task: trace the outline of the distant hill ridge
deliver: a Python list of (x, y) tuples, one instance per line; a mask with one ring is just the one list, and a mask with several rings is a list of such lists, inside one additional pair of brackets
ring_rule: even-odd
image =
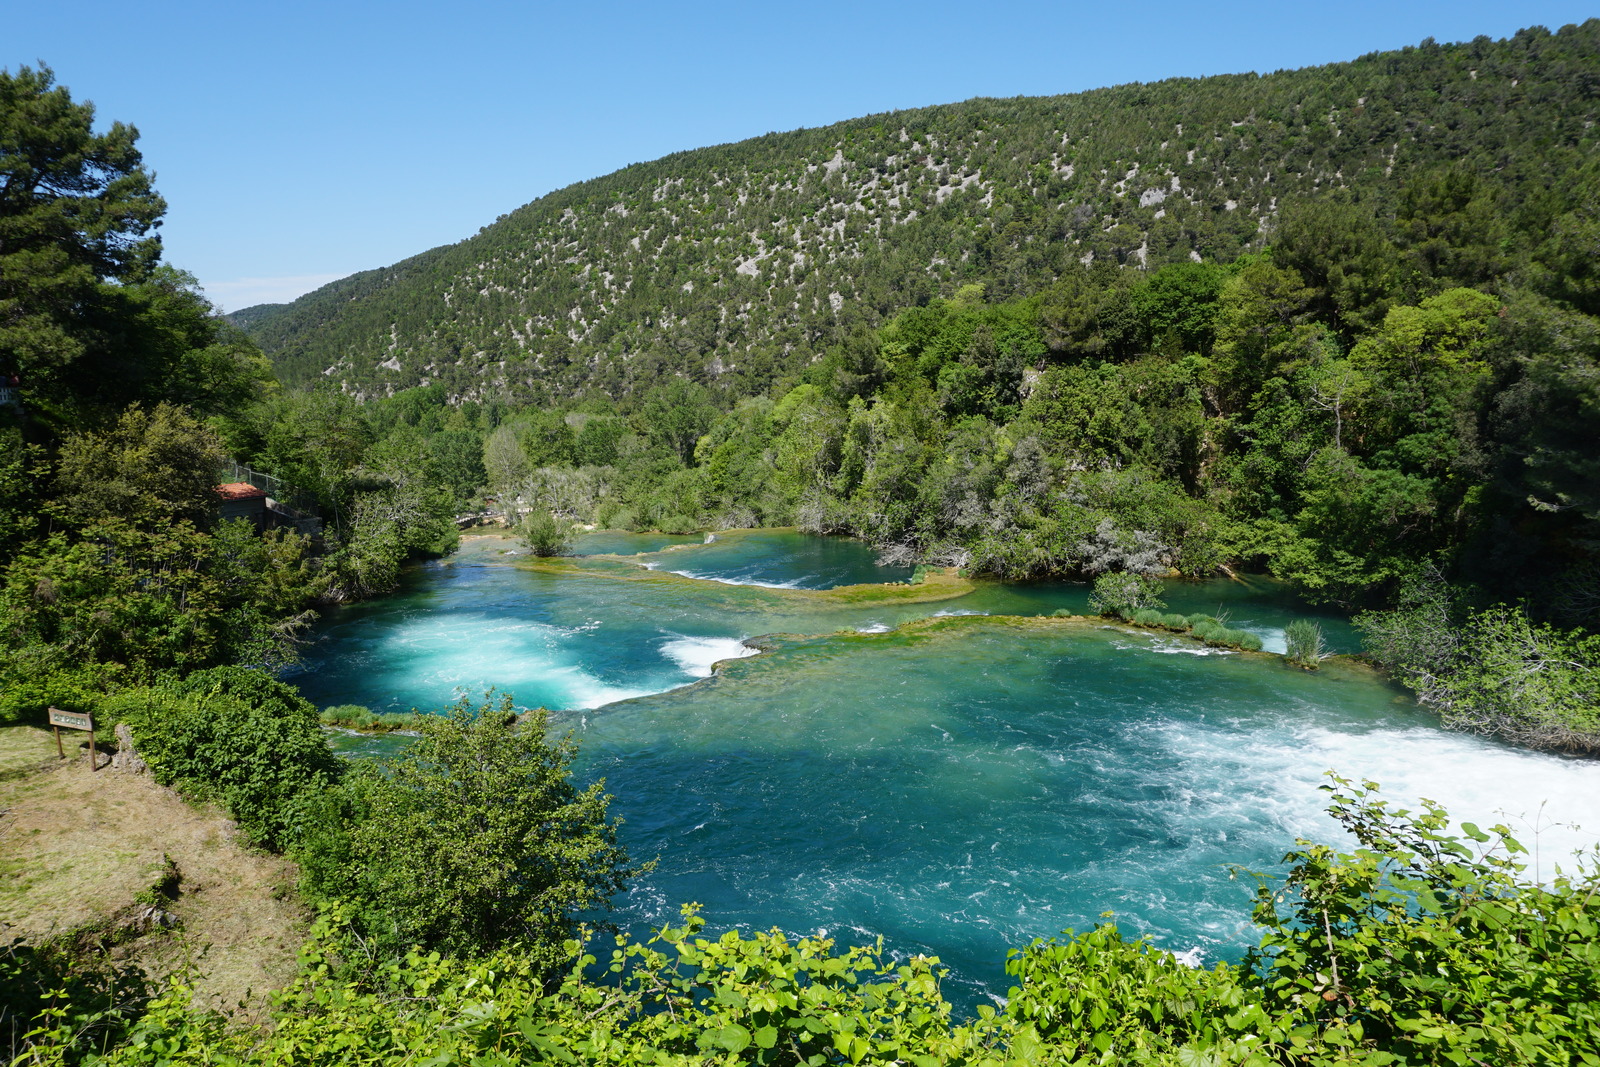
[(1456, 167), (1497, 183), (1498, 210), (1514, 213), (1536, 198), (1558, 195), (1563, 177), (1594, 155), (1600, 80), (1600, 19), (1553, 33), (1537, 27), (1505, 40), (1409, 48), (1316, 68), (1126, 85), (1065, 96), (970, 101), (879, 115), (675, 154), (555, 191), (495, 221), (469, 239), (340, 280), (286, 305), (261, 305), (235, 314), (292, 385), (328, 379), (363, 397), (439, 382), (454, 396), (552, 398), (598, 389), (619, 398), (678, 374), (743, 392), (758, 391), (856, 330), (965, 284), (983, 283), (991, 298), (1027, 293), (1093, 261), (1148, 267), (1192, 259), (1228, 259), (1267, 242), (1283, 203), (1341, 188), (1391, 214), (1411, 178)]

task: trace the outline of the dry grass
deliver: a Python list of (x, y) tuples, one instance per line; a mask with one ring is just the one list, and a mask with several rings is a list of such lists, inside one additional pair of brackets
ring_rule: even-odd
[(55, 745), (50, 731), (42, 729), (10, 728), (0, 730), (0, 783), (25, 776), (55, 763), (57, 758)]
[[(21, 936), (31, 941), (69, 933), (82, 940), (88, 930), (157, 979), (189, 968), (200, 1004), (225, 1010), (242, 1004), (253, 1015), (266, 992), (283, 984), (293, 972), (296, 951), (308, 932), (306, 916), (291, 892), (297, 873), (289, 861), (240, 847), (230, 821), (220, 812), (195, 808), (149, 779), (107, 769), (91, 773), (86, 756), (58, 764), (50, 732), (26, 727), (0, 728), (0, 938)], [(162, 878), (170, 860), (179, 877), (175, 898), (162, 906), (180, 919), (179, 928), (135, 934), (132, 924), (148, 907), (137, 900)]]

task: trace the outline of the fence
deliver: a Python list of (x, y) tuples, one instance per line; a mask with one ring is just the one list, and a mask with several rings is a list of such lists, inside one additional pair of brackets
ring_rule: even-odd
[(299, 532), (311, 536), (320, 534), (322, 524), (316, 499), (301, 492), (274, 475), (254, 470), (235, 461), (229, 460), (224, 462), (219, 470), (219, 482), (246, 482), (267, 494), (269, 510), (275, 513), (281, 522), (294, 525)]

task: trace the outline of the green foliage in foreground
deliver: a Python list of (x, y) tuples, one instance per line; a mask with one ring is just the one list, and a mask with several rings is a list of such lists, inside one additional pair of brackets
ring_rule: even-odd
[(606, 819), (609, 800), (600, 781), (579, 790), (568, 775), (577, 744), (570, 735), (550, 740), (543, 710), (518, 718), (508, 697), (476, 708), (464, 699), (442, 715), (417, 716), (418, 740), (395, 758), (354, 763), (339, 786), (322, 796), (317, 821), (295, 850), (312, 896), (348, 905), (353, 928), (378, 952), (396, 953), (415, 943), (465, 956), (489, 951), (514, 941), (527, 959), (545, 968), (559, 961), (562, 943), (575, 932), (575, 914), (604, 908), (638, 870), (616, 840), (616, 822)]
[(43, 1057), (47, 1062), (75, 1062), (124, 1042), (130, 1029), (148, 1007), (154, 993), (145, 974), (136, 965), (97, 953), (89, 959), (75, 949), (69, 934), (32, 945), (19, 938), (0, 944), (0, 1063), (29, 1063)]
[(159, 783), (176, 788), (191, 799), (219, 801), (253, 843), (280, 851), (304, 833), (313, 801), (340, 778), (341, 764), (329, 749), (313, 707), (293, 687), (258, 671), (235, 666), (199, 671), (157, 686), (127, 690), (104, 703), (111, 718), (129, 722), (138, 750)]
[[(569, 969), (557, 987), (518, 946), (468, 961), (420, 951), (376, 961), (342, 909), (327, 912), (304, 956), (302, 976), (281, 995), (270, 1024), (237, 1026), (190, 1009), (181, 984), (159, 999), (109, 1061), (115, 1064), (676, 1064), (1149, 1064), (1204, 1065), (1591, 1064), (1600, 1061), (1600, 883), (1593, 865), (1540, 886), (1523, 877), (1520, 846), (1504, 827), (1461, 826), (1466, 838), (1451, 836), (1446, 815), (1430, 802), (1418, 813), (1391, 809), (1370, 791), (1339, 781), (1329, 810), (1358, 841), (1350, 853), (1302, 840), (1286, 857), (1287, 877), (1260, 883), (1255, 911), (1263, 940), (1240, 964), (1189, 970), (1143, 940), (1127, 941), (1113, 925), (1014, 951), (1006, 967), (1016, 982), (1003, 1008), (980, 1007), (975, 1018), (955, 1024), (938, 988), (938, 959), (888, 960), (881, 946), (839, 950), (827, 939), (729, 932), (712, 939), (691, 907), (682, 924), (598, 959), (576, 940), (566, 945)], [(66, 1034), (46, 1021), (32, 1036), (41, 1063), (63, 1050)]]
[(1592, 753), (1600, 750), (1600, 635), (1579, 630), (1567, 631), (1531, 620), (1523, 608), (1500, 605), (1478, 610), (1465, 603), (1465, 591), (1448, 585), (1430, 572), (1405, 586), (1393, 610), (1364, 613), (1355, 619), (1369, 654), (1416, 692), (1419, 701), (1439, 713), (1445, 726), (1544, 748)]

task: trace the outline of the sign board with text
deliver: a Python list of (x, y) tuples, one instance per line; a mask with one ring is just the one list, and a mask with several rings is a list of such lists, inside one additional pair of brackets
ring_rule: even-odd
[(90, 731), (94, 729), (92, 715), (88, 713), (73, 712), (50, 707), (48, 710), (50, 726)]
[(89, 751), (91, 772), (98, 770), (98, 755), (95, 744), (93, 718), (91, 713), (76, 712), (52, 707), (47, 708), (48, 722), (53, 731), (58, 749), (58, 757), (65, 758), (60, 733), (61, 728), (89, 731)]

